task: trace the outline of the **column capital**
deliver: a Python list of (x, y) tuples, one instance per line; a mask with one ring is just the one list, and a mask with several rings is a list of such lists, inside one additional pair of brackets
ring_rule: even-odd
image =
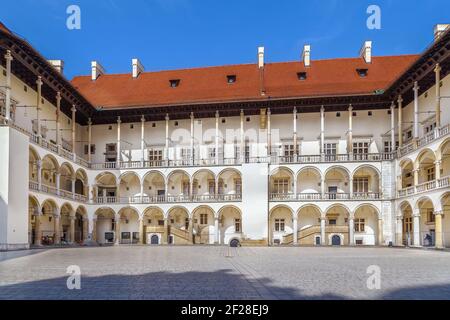
[(352, 104), (349, 104), (348, 111), (351, 112), (352, 112), (353, 109)]
[(292, 220), (294, 221), (298, 221), (298, 217), (296, 216), (294, 216)]
[(170, 117), (169, 119), (169, 114), (167, 113), (165, 117), (165, 120), (168, 121), (169, 121)]
[(216, 110), (215, 115), (216, 118), (219, 118), (220, 115), (218, 110)]
[(418, 82), (416, 80), (414, 83), (413, 91), (419, 92), (417, 91), (421, 88), (418, 86)]
[(121, 118), (119, 115), (117, 118), (117, 123), (120, 124), (121, 122)]
[(439, 63), (436, 63), (436, 65), (434, 69), (435, 74), (436, 73), (439, 73), (441, 70), (442, 69)]
[(61, 93), (59, 90), (56, 95), (57, 102), (60, 102), (62, 98)]
[(145, 122), (146, 120), (144, 115), (142, 115), (141, 118), (141, 122)]
[(271, 115), (271, 111), (269, 107), (267, 110), (267, 115)]
[(240, 115), (243, 116), (244, 116), (244, 111), (242, 108), (240, 111)]
[(435, 165), (439, 165), (443, 162), (441, 160), (437, 160), (435, 161), (434, 162)]
[[(395, 103), (393, 100), (391, 103), (390, 109), (391, 108), (392, 111), (395, 107)], [(391, 113), (391, 115), (392, 115), (392, 114)]]
[(297, 109), (295, 106), (293, 109), (293, 113), (296, 114), (297, 113)]
[(434, 215), (443, 215), (444, 213), (444, 211), (434, 211)]
[(88, 125), (91, 126), (92, 124), (92, 120), (89, 116), (88, 121)]
[(39, 87), (42, 86), (43, 83), (41, 75), (40, 77), (39, 75), (36, 81), (36, 83)]
[(42, 159), (41, 161), (40, 159), (36, 161), (36, 164), (38, 168), (42, 167)]
[(190, 119), (193, 120), (194, 120), (194, 112), (191, 112), (190, 115)]
[(13, 57), (11, 53), (11, 50), (6, 50), (6, 52), (5, 56), (4, 56), (7, 61), (12, 61), (13, 59)]
[(399, 95), (397, 101), (398, 104), (400, 105), (403, 101), (403, 99), (401, 95)]
[(322, 114), (325, 110), (324, 105), (321, 105), (320, 111)]
[(71, 111), (73, 112), (71, 113), (75, 113), (77, 110), (75, 105), (72, 105)]

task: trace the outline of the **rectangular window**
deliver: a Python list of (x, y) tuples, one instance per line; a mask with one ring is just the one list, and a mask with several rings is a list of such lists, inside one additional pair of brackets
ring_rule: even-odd
[(328, 222), (329, 225), (336, 225), (337, 222), (336, 219), (329, 219)]
[(275, 231), (282, 232), (286, 231), (285, 230), (285, 219), (275, 219)]
[(325, 155), (336, 155), (337, 153), (337, 143), (324, 143), (324, 151)]
[(215, 159), (216, 155), (216, 148), (214, 147), (209, 147), (208, 149), (208, 153), (209, 159)]
[(200, 214), (200, 223), (201, 225), (205, 225), (208, 224), (208, 214)]
[(215, 181), (213, 180), (209, 180), (208, 183), (208, 191), (210, 195), (216, 194), (215, 193)]
[(242, 194), (242, 183), (241, 179), (235, 179), (234, 181), (236, 194)]
[(369, 182), (369, 178), (367, 177), (355, 177), (353, 180), (353, 192), (358, 193), (367, 193), (369, 188), (368, 189)]
[[(95, 145), (93, 144), (91, 144), (91, 149), (90, 153), (93, 154), (95, 154)], [(84, 154), (88, 154), (88, 151), (89, 145), (85, 145), (84, 148)]]
[(427, 181), (431, 181), (435, 180), (435, 167), (430, 167), (426, 169), (427, 177)]
[(359, 218), (358, 218), (354, 220), (354, 231), (357, 232), (364, 232), (365, 230), (365, 219)]
[(158, 226), (164, 226), (164, 220), (158, 220)]
[(273, 193), (280, 194), (287, 194), (289, 191), (289, 178), (278, 178), (274, 179), (273, 189)]
[(240, 219), (236, 218), (235, 221), (235, 232), (241, 232), (241, 223)]
[(149, 149), (148, 152), (148, 159), (151, 163), (153, 162), (157, 162), (155, 163), (162, 161), (163, 157), (163, 150), (161, 149)]
[(426, 208), (427, 222), (431, 223), (435, 222), (435, 216), (433, 210), (434, 209), (428, 208), (427, 210)]
[(408, 217), (404, 218), (404, 232), (406, 233), (410, 233), (412, 230), (412, 219), (411, 217)]
[(369, 143), (367, 142), (354, 142), (353, 145), (353, 153), (356, 154), (368, 154), (369, 152)]

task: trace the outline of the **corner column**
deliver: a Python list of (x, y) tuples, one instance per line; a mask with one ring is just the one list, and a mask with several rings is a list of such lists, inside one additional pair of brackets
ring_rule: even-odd
[(414, 116), (413, 129), (414, 139), (417, 143), (417, 141), (419, 137), (419, 103), (418, 94), (419, 88), (417, 80), (416, 82), (415, 80), (413, 89), (414, 93)]
[(70, 220), (69, 238), (69, 243), (72, 244), (75, 242), (75, 223), (76, 217), (71, 215), (69, 218)]
[(401, 148), (403, 144), (403, 130), (402, 111), (402, 104), (403, 100), (401, 96), (401, 94), (398, 98), (397, 102), (398, 104), (398, 136), (399, 148)]
[(215, 164), (218, 165), (219, 163), (219, 111), (216, 111), (215, 118), (215, 148), (216, 150), (215, 155)]
[(121, 149), (121, 120), (120, 116), (118, 116), (117, 123), (117, 155), (116, 164), (116, 168), (120, 168)]
[(219, 244), (219, 221), (218, 217), (215, 217), (215, 237), (214, 242), (215, 244)]
[(384, 244), (383, 227), (383, 222), (382, 218), (378, 218), (378, 245), (382, 245)]
[(144, 167), (145, 165), (145, 119), (144, 115), (142, 115), (141, 120), (141, 167)]
[(294, 150), (294, 154), (296, 157), (299, 153), (297, 143), (297, 138), (298, 140), (297, 133), (297, 109), (298, 108), (294, 107), (293, 112), (293, 138)]
[(71, 119), (72, 125), (72, 152), (75, 156), (76, 150), (76, 109), (75, 105), (73, 105), (71, 110), (72, 112), (72, 121)]
[(321, 217), (320, 223), (321, 241), (321, 245), (326, 245), (326, 231), (326, 219), (325, 217)]
[(352, 216), (350, 217), (349, 218), (349, 245), (353, 245), (355, 244), (354, 237), (354, 217)]
[(325, 153), (324, 146), (324, 141), (325, 123), (325, 112), (324, 107), (322, 104), (320, 111), (320, 149), (320, 153), (323, 161), (324, 155), (324, 151)]
[(116, 245), (120, 244), (120, 216), (121, 215), (117, 214), (115, 216), (115, 245)]
[(413, 246), (418, 247), (420, 247), (420, 213), (418, 209), (417, 212), (414, 213), (413, 218)]
[(36, 113), (37, 133), (38, 142), (40, 143), (41, 141), (41, 134), (40, 115), (41, 104), (42, 94), (42, 84), (43, 84), (41, 75), (40, 77), (39, 75), (38, 78), (36, 82), (37, 86), (37, 98)]
[(11, 63), (13, 60), (13, 58), (10, 50), (7, 50), (5, 56), (4, 55), (6, 62), (6, 77), (5, 98), (5, 118), (8, 123), (11, 119), (10, 115), (11, 103)]
[(434, 70), (435, 74), (436, 99), (435, 111), (436, 127), (438, 130), (441, 126), (441, 116), (440, 99), (441, 101), (440, 92), (440, 74), (441, 68), (438, 62)]
[(139, 244), (141, 244), (141, 246), (144, 242), (144, 238), (145, 234), (143, 229), (144, 227), (144, 218), (140, 218), (139, 221)]
[(401, 216), (397, 216), (396, 225), (396, 245), (398, 246), (402, 246), (403, 244), (403, 219)]
[(40, 212), (37, 212), (37, 214), (35, 214), (35, 241), (34, 241), (36, 246), (41, 246), (42, 237), (41, 232), (40, 219), (41, 215)]
[(53, 213), (54, 223), (54, 232), (55, 236), (54, 243), (56, 244), (60, 244), (61, 235), (60, 234), (60, 217), (58, 213), (56, 212)]
[(391, 117), (391, 152), (395, 151), (397, 149), (396, 147), (395, 128), (395, 105), (393, 101), (392, 102), (390, 107)]

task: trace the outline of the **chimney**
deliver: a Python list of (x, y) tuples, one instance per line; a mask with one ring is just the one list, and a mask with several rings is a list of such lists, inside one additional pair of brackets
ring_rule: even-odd
[(139, 60), (140, 59), (135, 58), (133, 59), (132, 60), (132, 74), (133, 78), (136, 78), (140, 75), (139, 74), (144, 72), (144, 67)]
[(437, 41), (442, 34), (447, 30), (450, 25), (450, 24), (436, 24), (434, 28), (434, 40)]
[(104, 69), (99, 62), (95, 61), (92, 61), (91, 64), (91, 78), (93, 81), (97, 80), (99, 76), (103, 75), (105, 73)]
[(259, 68), (263, 68), (264, 66), (264, 47), (258, 47), (258, 66)]
[(64, 65), (64, 61), (62, 60), (48, 60), (48, 61), (59, 73), (63, 74)]
[(364, 60), (366, 63), (370, 64), (372, 60), (372, 41), (365, 41), (360, 51), (360, 55)]
[(305, 67), (310, 67), (311, 63), (311, 46), (309, 45), (304, 45), (303, 51), (302, 54), (302, 58)]

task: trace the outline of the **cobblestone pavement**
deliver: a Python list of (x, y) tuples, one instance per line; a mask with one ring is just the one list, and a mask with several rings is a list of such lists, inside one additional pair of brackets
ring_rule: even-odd
[[(184, 247), (116, 246), (55, 249), (0, 253), (0, 299), (450, 299), (450, 253), (430, 250), (383, 248), (280, 247), (230, 248), (226, 247), (190, 246)], [(68, 290), (66, 284), (68, 276), (65, 269), (70, 265), (78, 265), (81, 269), (81, 290)], [(367, 289), (367, 268), (371, 265), (379, 265), (381, 273), (381, 289)]]

